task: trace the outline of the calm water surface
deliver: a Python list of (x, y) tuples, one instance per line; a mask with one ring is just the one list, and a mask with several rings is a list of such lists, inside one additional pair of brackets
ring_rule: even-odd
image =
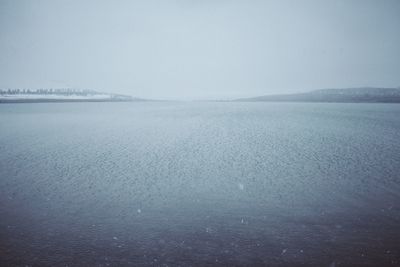
[(379, 104), (199, 103), (69, 103), (47, 104), (0, 104), (0, 266), (400, 266), (400, 105)]

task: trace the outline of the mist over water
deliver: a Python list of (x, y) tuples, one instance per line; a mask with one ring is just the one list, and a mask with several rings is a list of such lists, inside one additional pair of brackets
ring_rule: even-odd
[(230, 99), (272, 94), (295, 93), (324, 88), (379, 87), (400, 87), (400, 52), (398, 47), (400, 42), (400, 2), (396, 0), (340, 0), (330, 1), (308, 0), (299, 1), (289, 0), (248, 1), (244, 0), (145, 0), (121, 0), (116, 1), (98, 0), (73, 1), (67, 0), (33, 2), (28, 0), (0, 0), (0, 89), (15, 88), (37, 89), (42, 88), (68, 88), (89, 89), (152, 99), (177, 99), (181, 100)]
[(400, 106), (383, 104), (241, 103), (213, 103), (148, 102), (144, 103), (81, 103), (0, 105), (0, 263), (4, 266), (180, 266), (202, 265), (231, 266), (288, 266), (398, 266), (400, 262), (399, 240), (400, 206), (400, 143)]

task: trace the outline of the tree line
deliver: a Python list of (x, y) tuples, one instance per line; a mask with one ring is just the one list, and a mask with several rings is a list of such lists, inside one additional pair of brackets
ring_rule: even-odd
[(41, 94), (47, 95), (51, 94), (64, 95), (84, 95), (82, 96), (97, 94), (99, 93), (95, 91), (87, 89), (79, 89), (63, 88), (59, 88), (55, 89), (52, 88), (48, 89), (0, 89), (0, 94), (3, 95), (9, 95), (30, 94), (34, 94), (32, 95), (38, 94), (43, 95)]

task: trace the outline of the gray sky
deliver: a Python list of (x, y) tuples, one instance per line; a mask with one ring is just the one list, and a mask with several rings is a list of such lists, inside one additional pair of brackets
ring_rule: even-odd
[(192, 99), (229, 98), (304, 91), (320, 88), (370, 86), (400, 87), (400, 0), (385, 0), (277, 1), (180, 0), (140, 1), (30, 1), (0, 0), (0, 88), (28, 88), (67, 87), (97, 89), (103, 91), (125, 93), (138, 97)]

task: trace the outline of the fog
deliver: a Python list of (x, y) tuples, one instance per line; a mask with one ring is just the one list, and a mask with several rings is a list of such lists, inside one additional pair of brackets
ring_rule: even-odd
[(400, 42), (400, 1), (375, 1), (142, 1), (2, 1), (0, 3), (0, 88), (36, 88), (59, 87), (88, 88), (102, 91), (123, 93), (139, 97), (167, 99), (225, 99), (277, 93), (289, 93), (321, 88), (368, 86), (396, 87), (400, 85), (400, 54), (398, 46)]
[[(351, 266), (400, 266), (400, 46), (400, 1), (339, 0), (277, 1), (179, 0), (159, 1), (0, 0), (0, 266)], [(146, 99), (179, 100), (185, 101), (146, 101)], [(231, 101), (201, 101), (197, 100), (235, 100)]]

